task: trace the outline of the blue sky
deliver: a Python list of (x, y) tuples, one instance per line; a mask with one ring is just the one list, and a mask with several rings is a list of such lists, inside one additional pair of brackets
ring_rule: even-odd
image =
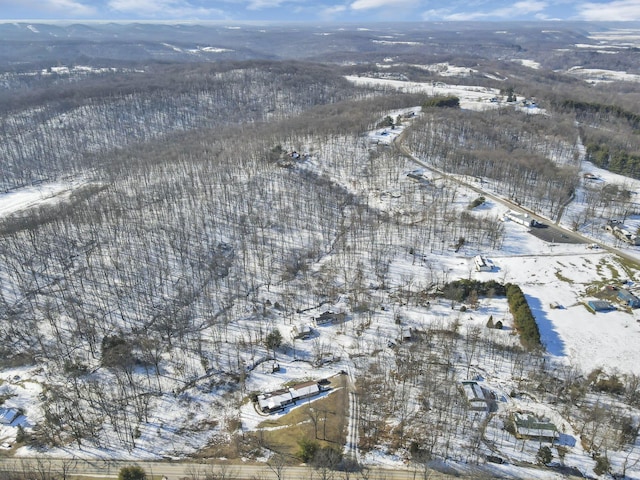
[(170, 20), (193, 21), (269, 21), (278, 22), (305, 21), (360, 22), (383, 21), (483, 21), (538, 20), (640, 21), (640, 0), (587, 1), (577, 0), (528, 0), (518, 1), (492, 0), (224, 0), (0, 0), (0, 20), (136, 20), (163, 21)]

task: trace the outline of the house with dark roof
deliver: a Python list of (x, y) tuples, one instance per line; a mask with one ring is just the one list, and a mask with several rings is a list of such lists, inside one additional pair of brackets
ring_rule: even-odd
[(325, 311), (318, 317), (314, 318), (316, 325), (325, 325), (339, 323), (343, 322), (346, 316), (345, 313), (337, 313), (329, 311)]
[(547, 419), (538, 417), (530, 412), (515, 412), (513, 416), (516, 432), (516, 437), (522, 439), (533, 439), (543, 441), (547, 441), (552, 443), (559, 438), (559, 433), (555, 425)]

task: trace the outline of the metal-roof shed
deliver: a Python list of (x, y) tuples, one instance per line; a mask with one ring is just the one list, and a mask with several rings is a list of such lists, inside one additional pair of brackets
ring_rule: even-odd
[(613, 309), (613, 307), (610, 302), (599, 300), (590, 300), (589, 302), (588, 300), (588, 305), (592, 310), (596, 312), (603, 311), (608, 311)]

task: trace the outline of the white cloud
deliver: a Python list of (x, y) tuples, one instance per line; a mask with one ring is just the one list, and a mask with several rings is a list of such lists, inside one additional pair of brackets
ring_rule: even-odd
[(350, 4), (350, 8), (353, 10), (363, 10), (379, 8), (383, 7), (390, 8), (401, 6), (405, 6), (410, 5), (415, 3), (415, 0), (356, 0)]
[[(93, 5), (85, 4), (80, 1), (70, 0), (24, 0), (19, 3), (20, 7), (26, 11), (33, 12), (49, 12), (57, 15), (62, 13), (67, 17), (90, 17), (96, 15), (97, 11)], [(16, 0), (0, 0), (0, 7), (6, 5), (9, 7), (18, 7)]]
[(207, 18), (224, 16), (222, 10), (199, 7), (195, 7), (188, 3), (181, 0), (110, 0), (108, 3), (109, 8), (115, 11), (127, 14), (131, 14), (142, 17), (161, 18)]
[(347, 10), (347, 7), (343, 5), (337, 5), (330, 7), (326, 7), (326, 8), (322, 10), (322, 14), (325, 16), (331, 17), (332, 16), (343, 12)]
[(76, 1), (70, 0), (49, 0), (49, 4), (56, 10), (64, 11), (71, 15), (84, 16), (88, 16), (92, 15), (96, 13), (96, 9), (91, 5), (86, 5)]
[(587, 2), (577, 5), (578, 15), (580, 19), (590, 21), (636, 21), (640, 20), (640, 0), (620, 0), (612, 2), (602, 3)]
[(449, 15), (450, 10), (446, 9), (432, 9), (421, 13), (422, 20), (427, 21), (441, 20)]
[(250, 10), (257, 10), (265, 8), (279, 7), (283, 2), (283, 0), (251, 0), (247, 7)]
[[(443, 16), (444, 19), (452, 21), (462, 21), (477, 20), (491, 18), (497, 18), (506, 19), (515, 18), (524, 15), (533, 14), (542, 15), (541, 12), (547, 8), (548, 4), (546, 1), (520, 1), (511, 5), (484, 12), (480, 11), (471, 11), (446, 15)], [(422, 15), (432, 14), (437, 12), (433, 10)]]

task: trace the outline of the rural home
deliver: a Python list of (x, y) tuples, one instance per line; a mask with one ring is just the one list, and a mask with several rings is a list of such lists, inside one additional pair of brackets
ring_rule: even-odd
[(303, 325), (299, 326), (294, 326), (293, 329), (293, 337), (296, 339), (300, 339), (305, 340), (311, 337), (311, 336), (313, 332), (312, 328), (308, 325)]
[(475, 381), (461, 381), (462, 389), (470, 406), (470, 410), (488, 412), (490, 409), (490, 404), (492, 400), (489, 393), (488, 393)]
[(312, 397), (320, 393), (321, 389), (318, 382), (310, 381), (304, 383), (298, 384), (290, 388), (292, 395), (296, 400), (300, 400)]
[(525, 213), (521, 213), (513, 211), (508, 211), (505, 215), (506, 218), (516, 223), (523, 225), (527, 227), (535, 227), (539, 225), (537, 221)]
[(282, 389), (279, 390), (259, 395), (258, 398), (258, 403), (261, 411), (267, 413), (271, 413), (282, 409), (295, 401), (291, 393), (290, 389)]
[(319, 316), (314, 319), (317, 325), (324, 325), (338, 323), (343, 322), (346, 316), (344, 313), (337, 313), (329, 311), (326, 311)]
[(273, 413), (283, 409), (289, 405), (294, 404), (298, 401), (313, 397), (328, 389), (328, 382), (322, 380), (318, 382), (314, 381), (310, 381), (298, 384), (291, 387), (278, 390), (258, 395), (257, 399), (260, 410), (264, 413)]
[(513, 414), (516, 433), (516, 437), (520, 439), (533, 439), (543, 441), (547, 441), (552, 443), (559, 438), (559, 434), (555, 425), (547, 419), (536, 417), (532, 412), (517, 412)]
[(626, 229), (626, 227), (619, 222), (611, 220), (606, 224), (605, 229), (610, 232), (616, 237), (621, 240), (631, 245), (635, 246), (640, 245), (640, 237)]

